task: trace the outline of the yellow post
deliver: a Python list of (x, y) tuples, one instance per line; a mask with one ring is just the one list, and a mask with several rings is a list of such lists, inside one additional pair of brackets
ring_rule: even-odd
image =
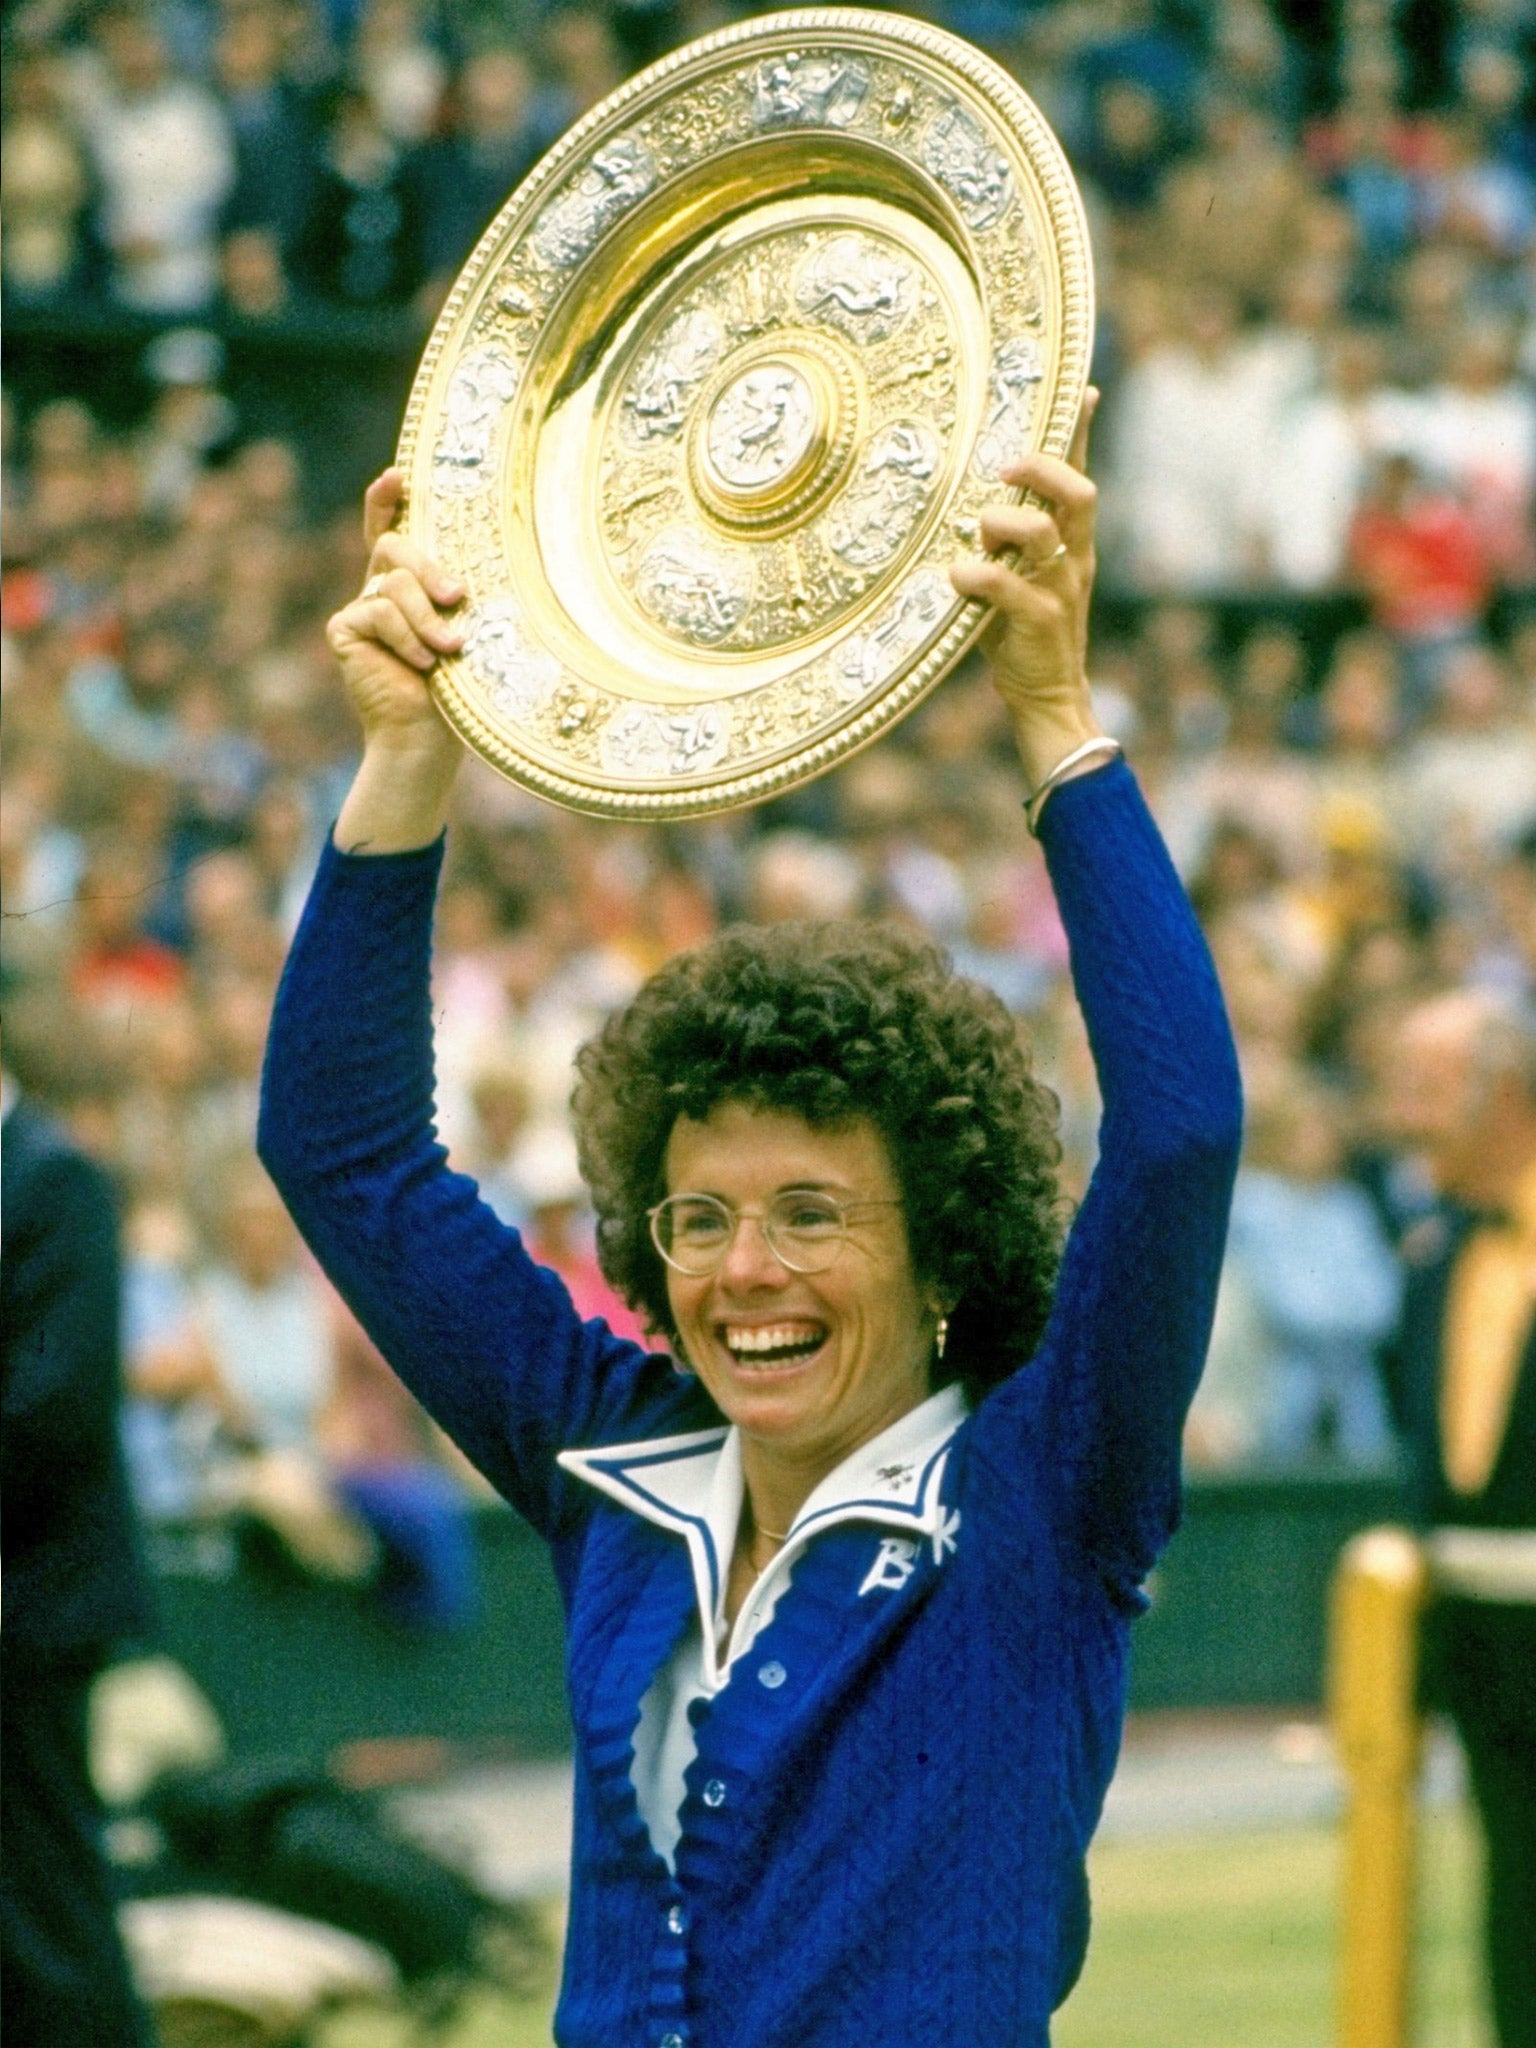
[(1406, 1529), (1382, 1528), (1361, 1533), (1347, 1546), (1336, 1573), (1332, 1592), (1329, 1651), (1329, 1712), (1347, 1782), (1342, 1883), (1339, 2048), (1408, 2048), (1409, 1986), (1416, 1829), (1416, 1789), (1422, 1743), (1416, 1693), (1419, 1616), (1427, 1593), (1428, 1569), (1422, 1547)]

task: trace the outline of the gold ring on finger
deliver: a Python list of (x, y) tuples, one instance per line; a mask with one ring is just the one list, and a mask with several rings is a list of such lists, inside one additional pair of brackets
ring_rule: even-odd
[(370, 576), (362, 587), (361, 596), (365, 599), (380, 595), (383, 589), (386, 578), (383, 572)]
[(1068, 554), (1069, 550), (1066, 542), (1062, 540), (1052, 552), (1026, 567), (1021, 568), (1020, 573), (1028, 580), (1033, 580)]

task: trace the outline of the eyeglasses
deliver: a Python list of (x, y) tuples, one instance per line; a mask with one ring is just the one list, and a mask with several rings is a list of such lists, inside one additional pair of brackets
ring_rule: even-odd
[(849, 1221), (858, 1211), (902, 1205), (897, 1197), (846, 1201), (826, 1192), (785, 1190), (776, 1194), (762, 1210), (744, 1210), (710, 1194), (677, 1193), (647, 1211), (652, 1238), (661, 1257), (672, 1269), (696, 1277), (711, 1275), (723, 1264), (742, 1221), (750, 1216), (758, 1220), (766, 1243), (783, 1266), (799, 1274), (825, 1271), (835, 1262), (847, 1238)]

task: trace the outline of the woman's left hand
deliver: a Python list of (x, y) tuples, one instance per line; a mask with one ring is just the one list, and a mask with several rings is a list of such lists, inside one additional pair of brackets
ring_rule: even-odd
[[(955, 563), (950, 574), (958, 594), (995, 606), (998, 614), (983, 642), (996, 685), (1009, 710), (1031, 787), (1080, 743), (1101, 733), (1089, 697), (1086, 664), (1088, 610), (1095, 569), (1096, 488), (1085, 472), (1089, 429), (1099, 392), (1088, 389), (1068, 459), (1034, 453), (1003, 469), (1002, 481), (1026, 489), (1039, 503), (989, 506), (981, 518), (981, 542), (987, 554)], [(1007, 550), (1017, 558), (1011, 563), (996, 558)]]

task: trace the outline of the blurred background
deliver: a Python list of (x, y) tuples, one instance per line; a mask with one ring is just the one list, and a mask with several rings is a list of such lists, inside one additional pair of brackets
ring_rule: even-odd
[[(3, 562), (5, 1068), (112, 1174), (125, 1222), (126, 1449), (158, 1594), (162, 1666), (132, 1663), (108, 1682), (101, 1718), (123, 1870), (156, 1853), (134, 1811), (162, 1762), (281, 1760), (351, 1787), (510, 1909), (514, 1960), (446, 2015), (357, 1984), (314, 2037), (335, 2044), (546, 2040), (566, 1827), (557, 1607), (539, 1551), (415, 1410), (304, 1254), (252, 1153), (258, 1070), (276, 976), (356, 752), (322, 632), (363, 578), (358, 492), (386, 461), (429, 322), (490, 215), (562, 129), (645, 61), (750, 11), (715, 0), (162, 0), (7, 0), (3, 10), (4, 556)], [(1279, 2047), (1327, 2038), (1339, 1780), (1319, 1718), (1326, 1580), (1347, 1535), (1401, 1511), (1401, 1471), (1383, 1388), (1402, 1287), (1398, 1246), (1433, 1200), (1424, 1165), (1380, 1119), (1398, 1021), (1425, 994), (1466, 985), (1536, 1000), (1536, 32), (1526, 0), (952, 0), (932, 17), (988, 48), (1045, 108), (1083, 183), (1098, 269), (1102, 569), (1091, 661), (1101, 718), (1125, 743), (1206, 926), (1240, 1042), (1251, 1122), (1210, 1366), (1189, 1427), (1190, 1508), (1141, 1629), (1129, 1747), (1097, 1857), (1099, 1929), (1087, 1977), (1059, 2027), (1066, 2048)], [(973, 664), (888, 740), (801, 793), (716, 822), (634, 830), (553, 811), (472, 765), (462, 781), (440, 909), (434, 1001), (444, 1142), (592, 1312), (633, 1327), (597, 1273), (565, 1113), (572, 1049), (663, 960), (731, 919), (869, 912), (922, 926), (1020, 1014), (1060, 1100), (1068, 1182), (1090, 1172), (1098, 1107), (1057, 924), (999, 707)], [(1475, 1875), (1454, 1747), (1431, 1742), (1420, 1973), (1422, 2041), (1476, 2048)]]

